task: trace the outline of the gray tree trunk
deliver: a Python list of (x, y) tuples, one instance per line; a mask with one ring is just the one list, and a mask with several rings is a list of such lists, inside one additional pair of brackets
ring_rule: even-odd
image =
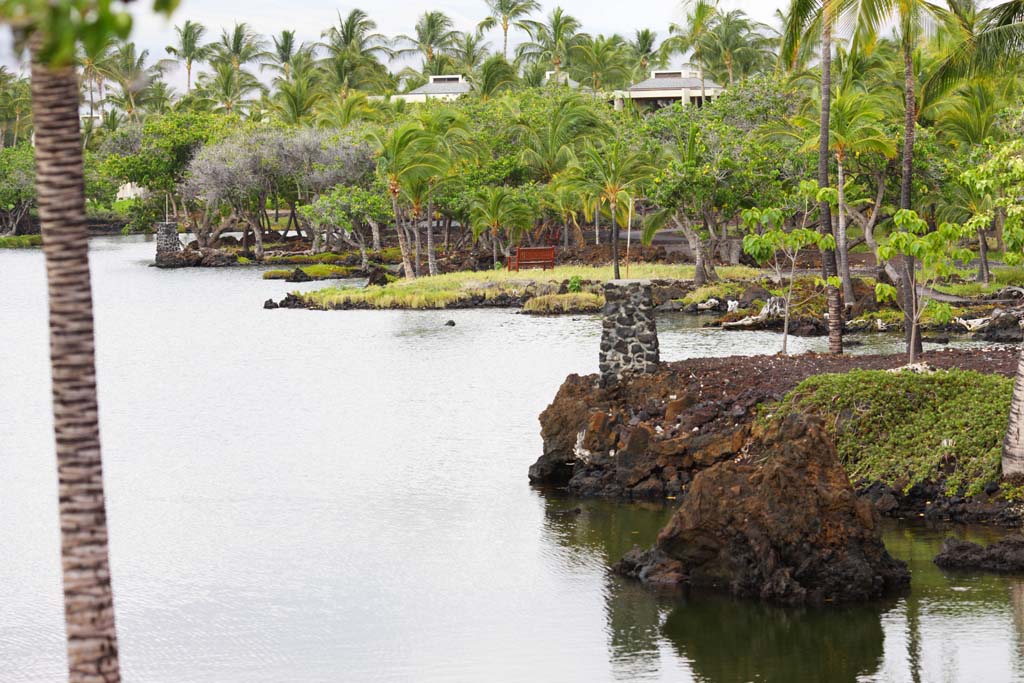
[(1008, 427), (1002, 448), (1001, 469), (1004, 477), (1024, 474), (1024, 348), (1022, 348), (1017, 370), (1011, 402)]

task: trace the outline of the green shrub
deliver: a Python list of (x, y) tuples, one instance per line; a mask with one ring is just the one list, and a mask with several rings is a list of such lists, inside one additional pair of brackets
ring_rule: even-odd
[(579, 293), (582, 291), (582, 287), (583, 279), (578, 275), (574, 275), (568, 280), (567, 287), (567, 291), (570, 293)]
[(778, 404), (761, 407), (761, 414), (784, 415), (795, 410), (820, 415), (832, 433), (842, 462), (854, 483), (879, 482), (906, 490), (924, 482), (942, 483), (949, 494), (978, 494), (989, 482), (998, 481), (1001, 444), (1007, 427), (1012, 381), (1002, 376), (959, 370), (942, 371), (931, 374), (859, 370), (843, 374), (818, 375), (804, 381)]

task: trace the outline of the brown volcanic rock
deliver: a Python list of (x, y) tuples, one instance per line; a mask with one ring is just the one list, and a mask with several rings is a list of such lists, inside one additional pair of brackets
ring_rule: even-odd
[(821, 424), (813, 418), (794, 416), (755, 428), (747, 454), (739, 461), (722, 462), (698, 473), (682, 499), (680, 509), (659, 535), (655, 548), (645, 552), (635, 549), (616, 566), (619, 572), (655, 585), (681, 585), (790, 604), (861, 601), (873, 599), (909, 585), (909, 573), (905, 564), (890, 557), (882, 542), (876, 512), (868, 501), (858, 499)]

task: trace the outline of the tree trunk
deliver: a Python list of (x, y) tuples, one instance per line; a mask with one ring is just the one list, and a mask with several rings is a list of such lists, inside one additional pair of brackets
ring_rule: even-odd
[(415, 278), (415, 273), (410, 259), (409, 248), (400, 218), (400, 212), (398, 203), (397, 194), (392, 193), (392, 199), (393, 211), (396, 223), (396, 228), (404, 273), (406, 278), (411, 279)]
[(600, 218), (600, 205), (598, 201), (595, 211), (594, 220), (595, 246), (600, 244), (599, 238)]
[(421, 276), (421, 239), (419, 221), (416, 216), (412, 216), (410, 221), (414, 240), (414, 270), (417, 277)]
[(445, 219), (444, 227), (443, 248), (446, 254), (448, 253), (450, 242), (450, 232), (452, 220), (450, 216), (446, 216)]
[(838, 156), (838, 227), (837, 246), (840, 274), (842, 281), (844, 298), (848, 305), (854, 303), (855, 299), (849, 261), (849, 249), (847, 239), (847, 224), (845, 204), (845, 190), (844, 186), (845, 178), (844, 164), (842, 158)]
[(426, 236), (426, 244), (428, 264), (428, 272), (430, 276), (436, 276), (438, 273), (438, 267), (434, 244), (433, 227), (433, 210), (432, 201), (428, 201)]
[[(904, 65), (905, 124), (902, 166), (900, 209), (912, 209), (913, 155), (915, 139), (916, 110), (915, 79), (913, 60), (913, 44), (909, 35), (904, 35), (901, 40)], [(915, 261), (911, 255), (903, 256), (903, 269), (902, 278), (905, 284), (903, 288), (905, 335), (908, 348), (908, 356), (914, 360), (922, 351), (920, 335), (916, 329), (917, 322), (912, 313), (916, 305), (916, 293), (912, 285), (906, 285), (914, 279)]]
[(620, 279), (620, 274), (618, 250), (619, 237), (617, 216), (616, 211), (616, 202), (614, 199), (610, 202), (611, 216), (611, 230), (612, 250), (613, 272), (613, 278), (616, 280)]
[[(833, 11), (833, 0), (825, 0), (823, 4), (821, 66), (821, 106), (818, 169), (818, 184), (820, 189), (829, 188), (831, 80), (831, 63)], [(829, 352), (835, 354), (843, 353), (841, 317), (833, 316), (833, 311), (840, 311), (839, 289), (829, 284), (826, 289), (829, 314)], [(821, 249), (823, 277), (826, 281), (838, 274), (835, 251)], [(830, 235), (832, 231), (831, 208), (827, 201), (821, 201), (820, 206), (820, 219), (819, 232)]]
[(380, 227), (376, 220), (368, 219), (367, 222), (369, 223), (371, 230), (372, 247), (374, 251), (379, 252), (381, 249)]
[[(79, 81), (74, 67), (51, 68), (33, 61), (31, 68), (32, 105), (36, 132), (36, 184), (48, 283), (51, 369), (59, 495), (63, 581), (69, 683), (116, 683), (120, 681), (118, 651), (111, 584), (97, 404), (94, 327), (85, 212), (82, 145), (79, 117)], [(36, 33), (30, 43), (35, 56), (44, 38)]]
[(1024, 346), (1019, 359), (1010, 409), (1008, 429), (1002, 447), (1001, 467), (1003, 477), (1024, 474)]
[(979, 271), (977, 280), (986, 285), (990, 283), (991, 278), (988, 257), (988, 251), (987, 232), (983, 229), (978, 229), (979, 247)]

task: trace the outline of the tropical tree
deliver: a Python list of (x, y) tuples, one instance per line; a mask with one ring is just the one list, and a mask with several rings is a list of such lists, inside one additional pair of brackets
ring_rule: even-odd
[(650, 158), (623, 137), (617, 137), (601, 146), (589, 145), (584, 148), (578, 163), (570, 172), (569, 184), (587, 196), (596, 197), (600, 203), (608, 205), (611, 219), (611, 233), (613, 272), (615, 280), (620, 278), (618, 243), (620, 223), (627, 229), (631, 228), (619, 209), (628, 207), (641, 193), (643, 186), (653, 178), (655, 170)]
[(717, 13), (701, 39), (700, 58), (706, 67), (718, 81), (727, 80), (730, 86), (739, 80), (769, 68), (776, 60), (771, 48), (771, 41), (765, 34), (767, 27), (751, 20), (741, 9), (723, 13)]
[(252, 107), (255, 101), (252, 95), (259, 95), (263, 90), (263, 86), (252, 74), (246, 71), (236, 72), (230, 62), (219, 62), (214, 65), (212, 73), (201, 73), (197, 81), (196, 93), (214, 109), (230, 113), (242, 113)]
[(602, 130), (604, 126), (591, 105), (576, 96), (569, 96), (561, 100), (550, 115), (545, 117), (539, 126), (522, 118), (515, 129), (521, 145), (520, 157), (522, 162), (539, 182), (548, 183), (559, 173), (565, 170), (577, 160), (577, 152), (583, 143)]
[(203, 42), (207, 30), (202, 24), (187, 19), (182, 25), (174, 27), (177, 38), (175, 44), (166, 46), (166, 52), (182, 62), (186, 70), (187, 92), (191, 92), (192, 86), (192, 71), (194, 64), (205, 62), (213, 53), (211, 46)]
[(616, 35), (609, 37), (601, 35), (594, 38), (587, 37), (571, 48), (574, 72), (579, 76), (580, 82), (590, 87), (594, 92), (595, 99), (601, 90), (621, 84), (629, 74), (627, 46), (621, 37)]
[[(825, 190), (831, 186), (829, 171), (831, 123), (833, 33), (842, 10), (842, 0), (793, 0), (788, 17), (789, 21), (784, 30), (782, 54), (786, 55), (795, 51), (794, 47), (804, 40), (807, 34), (819, 29), (821, 34), (820, 67), (820, 108), (817, 179), (820, 190)], [(827, 295), (829, 318), (829, 353), (838, 354), (843, 353), (842, 336), (842, 309), (838, 289), (832, 285), (827, 284)], [(828, 283), (838, 276), (838, 265), (834, 251), (821, 250), (823, 279)], [(824, 196), (819, 204), (820, 214), (819, 233), (832, 235), (831, 205)]]
[(477, 92), (484, 101), (498, 94), (509, 90), (515, 87), (518, 81), (515, 67), (507, 61), (501, 55), (495, 54), (486, 59), (477, 72), (470, 79), (475, 86)]
[(569, 62), (573, 48), (581, 43), (587, 38), (587, 34), (581, 32), (582, 25), (576, 18), (566, 13), (562, 7), (556, 7), (544, 22), (531, 25), (528, 30), (531, 40), (523, 43), (517, 49), (517, 58), (528, 64), (539, 62), (551, 65), (557, 76)]
[(663, 44), (660, 50), (667, 55), (692, 53), (694, 61), (698, 69), (701, 86), (701, 93), (702, 101), (706, 101), (706, 89), (704, 48), (717, 14), (718, 0), (693, 0), (690, 4), (686, 24), (682, 25), (674, 23), (670, 25), (670, 37)]
[(400, 200), (407, 188), (424, 176), (443, 173), (444, 160), (431, 149), (433, 142), (427, 132), (416, 122), (407, 122), (386, 133), (370, 132), (366, 138), (377, 154), (377, 172), (385, 184), (387, 194), (391, 198), (405, 277), (416, 278), (411, 258), (409, 246), (402, 220)]
[(395, 51), (396, 56), (419, 54), (423, 60), (423, 73), (432, 72), (438, 57), (446, 53), (453, 48), (459, 36), (459, 32), (454, 29), (454, 24), (451, 18), (443, 12), (433, 10), (426, 12), (420, 16), (416, 24), (413, 36), (403, 34), (397, 37), (396, 41), (407, 46)]
[[(21, 36), (27, 35), (32, 59), (32, 104), (35, 129), (36, 175), (39, 215), (43, 233), (50, 308), (49, 322), (56, 451), (58, 472), (68, 670), (70, 683), (120, 682), (120, 672), (111, 583), (96, 390), (95, 346), (84, 190), (83, 156), (79, 109), (79, 79), (74, 63), (78, 43), (105, 43), (112, 32), (123, 40), (131, 26), (130, 17), (107, 2), (58, 0), (34, 2), (0, 0), (0, 22), (11, 23)], [(154, 6), (168, 12), (175, 3), (163, 0)]]
[(540, 10), (540, 4), (535, 0), (485, 0), (490, 15), (478, 24), (478, 32), (490, 30), (500, 26), (503, 36), (502, 56), (508, 61), (508, 32), (512, 27), (529, 32), (535, 28), (536, 22), (526, 19), (529, 15)]
[(104, 96), (103, 87), (106, 80), (112, 78), (113, 72), (111, 62), (112, 41), (85, 45), (80, 45), (78, 62), (80, 64), (82, 81), (89, 93), (89, 119), (95, 118), (97, 96), (102, 101)]
[(646, 78), (652, 65), (663, 66), (667, 60), (664, 52), (658, 48), (658, 33), (648, 28), (636, 29), (633, 40), (629, 41), (628, 45), (634, 64), (632, 75), (634, 79), (639, 80)]
[(265, 53), (265, 41), (245, 23), (236, 23), (231, 31), (223, 28), (219, 40), (212, 45), (213, 59), (218, 62), (229, 65), (236, 81), (236, 89), (240, 90), (242, 86), (244, 65), (258, 61)]
[[(470, 211), (470, 225), (476, 238), (485, 233), (489, 235), (492, 247), (492, 258), (495, 265), (499, 263), (499, 251), (508, 257), (510, 247), (529, 226), (533, 219), (533, 214), (514, 190), (504, 186), (480, 188), (473, 200)], [(503, 233), (506, 239), (502, 242)]]

